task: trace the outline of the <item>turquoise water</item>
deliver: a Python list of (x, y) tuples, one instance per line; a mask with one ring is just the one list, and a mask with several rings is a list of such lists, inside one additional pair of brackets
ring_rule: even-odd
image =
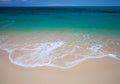
[(68, 69), (73, 67), (86, 60), (93, 59), (108, 57), (109, 58), (113, 58), (119, 61), (120, 61), (120, 7), (28, 7), (21, 7), (23, 8), (15, 7), (11, 8), (7, 7), (5, 8), (0, 8), (0, 50), (4, 51), (8, 53), (8, 58), (10, 62), (19, 66), (28, 68), (37, 67), (47, 66), (54, 67), (62, 69)]
[(119, 35), (120, 33), (120, 7), (39, 7), (35, 8), (33, 7), (23, 8), (25, 7), (19, 8), (11, 8), (7, 7), (9, 8), (0, 8), (0, 30), (1, 32), (12, 31), (47, 31), (45, 30), (51, 31), (55, 31), (59, 30), (63, 31), (81, 31), (91, 33), (109, 34)]

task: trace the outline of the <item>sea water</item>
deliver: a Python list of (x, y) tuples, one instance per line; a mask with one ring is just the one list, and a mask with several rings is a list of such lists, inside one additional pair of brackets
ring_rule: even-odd
[(11, 63), (24, 67), (29, 67), (27, 68), (33, 67), (48, 66), (55, 67), (63, 69), (67, 69), (77, 65), (83, 61), (89, 59), (95, 59), (99, 58), (110, 57), (115, 59), (119, 61), (120, 59), (120, 37), (119, 39), (120, 33), (120, 7), (20, 7), (1, 7), (0, 10), (0, 49), (5, 51), (7, 52), (9, 56), (8, 57)]

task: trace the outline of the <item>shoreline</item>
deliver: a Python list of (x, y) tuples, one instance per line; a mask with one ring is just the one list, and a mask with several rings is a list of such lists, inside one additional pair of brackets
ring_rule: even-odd
[[(0, 84), (119, 84), (120, 82), (119, 77), (120, 79), (120, 72), (119, 74), (120, 68), (120, 61), (110, 57), (99, 58), (93, 59), (88, 59), (69, 69), (61, 69), (53, 67), (48, 67), (46, 66), (42, 67), (28, 68), (24, 68), (20, 66), (18, 66), (14, 64), (9, 61), (8, 54), (7, 52), (0, 49)], [(82, 40), (82, 34), (84, 34), (85, 33), (79, 34), (70, 33), (68, 32), (67, 34), (63, 32), (64, 33), (54, 33), (54, 34), (49, 32), (45, 33), (38, 33), (34, 32), (34, 33), (11, 33), (12, 34), (7, 33), (5, 34), (9, 36), (8, 37), (4, 37), (1, 42), (2, 46), (5, 47), (10, 47), (14, 49), (15, 46), (16, 49), (16, 45), (14, 46), (9, 46), (15, 44), (17, 44), (17, 48), (22, 48), (24, 47), (29, 48), (29, 47), (33, 49), (37, 47), (33, 45), (36, 43), (52, 42), (61, 39), (68, 42), (68, 44), (79, 45), (79, 46), (82, 45), (80, 42), (83, 41), (82, 43), (85, 43), (83, 47), (81, 50), (81, 53), (87, 53), (86, 49), (86, 44), (89, 43), (89, 36), (87, 35), (86, 34), (85, 38), (85, 42)], [(107, 51), (113, 52), (113, 48), (112, 50), (111, 48), (113, 46), (117, 51), (119, 55), (119, 50), (116, 49), (116, 48), (120, 46), (116, 45), (113, 45), (111, 46), (109, 46), (110, 48), (105, 48), (109, 50)], [(95, 39), (99, 39), (102, 38), (104, 42), (104, 39), (107, 37), (95, 36), (96, 37), (92, 42), (96, 41)], [(66, 48), (62, 50), (66, 51), (70, 49), (69, 46)], [(116, 42), (117, 38), (113, 38), (115, 41)], [(71, 58), (65, 59), (66, 60), (71, 60)], [(11, 44), (9, 45), (5, 45), (8, 43)], [(79, 38), (79, 42), (78, 42), (77, 43), (78, 39)], [(18, 54), (22, 54), (20, 53), (15, 53)], [(78, 50), (76, 53), (79, 52)], [(76, 38), (74, 37), (75, 35), (76, 37)], [(30, 45), (32, 46), (27, 46)], [(30, 39), (30, 43), (29, 41)]]
[[(39, 33), (37, 32), (33, 32), (31, 33), (11, 33), (3, 34), (3, 38), (1, 34), (0, 43), (0, 49), (1, 49), (9, 53), (10, 56), (9, 56), (11, 63), (13, 60), (13, 63), (21, 66), (32, 65), (31, 63), (33, 63), (33, 64), (35, 67), (37, 62), (39, 63), (37, 64), (43, 64), (50, 63), (49, 67), (50, 66), (55, 66), (57, 65), (64, 67), (77, 65), (81, 61), (87, 58), (99, 58), (109, 56), (107, 57), (112, 57), (118, 59), (120, 58), (119, 48), (120, 44), (120, 39), (103, 37), (99, 36), (90, 36), (89, 34), (79, 33), (61, 32), (43, 32)], [(42, 61), (40, 61), (35, 61), (31, 59), (40, 60)], [(16, 59), (22, 59), (20, 60), (16, 61), (18, 60)], [(25, 55), (26, 57), (23, 56)], [(32, 60), (33, 62), (31, 62)], [(5, 35), (7, 36), (4, 36)], [(30, 61), (27, 61), (28, 60)]]

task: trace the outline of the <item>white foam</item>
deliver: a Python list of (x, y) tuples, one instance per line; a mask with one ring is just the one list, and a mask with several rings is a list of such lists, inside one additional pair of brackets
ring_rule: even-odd
[(108, 54), (108, 56), (113, 57), (113, 58), (117, 56), (114, 54)]
[(120, 60), (120, 57), (115, 54), (109, 54), (107, 55), (118, 60)]
[(96, 44), (92, 46), (88, 49), (95, 51), (93, 52), (96, 52), (102, 48), (102, 45), (98, 44), (96, 46)]
[[(50, 58), (51, 60), (50, 56), (49, 56), (52, 51), (60, 47), (65, 43), (61, 41), (58, 42), (52, 42), (42, 43), (37, 47), (32, 49), (22, 48), (19, 49), (15, 48), (15, 49), (9, 57), (9, 60), (13, 63), (20, 66), (27, 67), (34, 67), (38, 66), (49, 65), (51, 61)], [(16, 56), (17, 51), (19, 51), (19, 52), (23, 54), (19, 55)], [(8, 51), (8, 49), (3, 49), (5, 50), (6, 50), (6, 51), (11, 53), (11, 51)]]
[[(91, 39), (89, 35), (85, 36), (84, 35), (83, 44), (77, 45), (79, 44), (70, 44), (69, 42), (61, 41), (46, 42), (42, 43), (36, 43), (31, 45), (31, 47), (21, 46), (23, 47), (17, 47), (22, 45), (18, 44), (9, 44), (0, 42), (0, 49), (1, 49), (9, 53), (9, 59), (11, 62), (12, 63), (16, 64), (16, 65), (28, 68), (46, 66), (54, 67), (62, 69), (67, 69), (71, 68), (88, 59), (92, 59), (105, 58), (103, 57), (108, 56), (118, 60), (120, 60), (120, 56), (119, 58), (118, 54), (112, 53), (106, 50), (105, 49), (106, 46), (102, 44), (98, 41), (94, 39)], [(84, 49), (84, 51), (88, 51), (88, 53), (82, 53), (82, 49)], [(72, 56), (70, 60), (66, 60), (70, 58), (70, 56)], [(84, 40), (86, 43), (87, 44), (84, 44)], [(1, 39), (4, 40), (4, 38)], [(119, 45), (119, 43), (116, 44)], [(86, 42), (87, 40), (88, 42)], [(112, 43), (113, 45), (113, 42)], [(114, 44), (115, 46), (115, 43)]]

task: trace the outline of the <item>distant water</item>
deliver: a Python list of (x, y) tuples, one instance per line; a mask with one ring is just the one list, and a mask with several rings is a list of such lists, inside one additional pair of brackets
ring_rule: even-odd
[(120, 60), (120, 7), (21, 7), (23, 8), (15, 7), (1, 7), (0, 10), (0, 49), (1, 49), (9, 53), (9, 60), (13, 63), (20, 66), (27, 67), (48, 66), (56, 67), (64, 69), (70, 68), (74, 66), (87, 59), (102, 58), (106, 56), (114, 58), (118, 60)]
[(81, 31), (97, 33), (112, 34), (120, 34), (119, 32), (120, 30), (120, 7), (41, 7), (37, 8), (33, 7), (29, 8), (24, 8), (24, 7), (22, 8), (0, 8), (0, 30), (3, 31), (29, 31), (54, 30), (68, 30)]

